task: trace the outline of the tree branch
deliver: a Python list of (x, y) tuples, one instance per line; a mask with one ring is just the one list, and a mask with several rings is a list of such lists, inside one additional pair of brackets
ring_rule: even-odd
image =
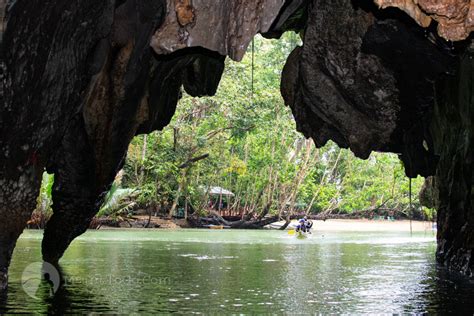
[(189, 167), (192, 163), (194, 163), (198, 161), (206, 158), (209, 157), (209, 154), (207, 153), (200, 156), (195, 157), (188, 160), (184, 163), (177, 167), (181, 169)]

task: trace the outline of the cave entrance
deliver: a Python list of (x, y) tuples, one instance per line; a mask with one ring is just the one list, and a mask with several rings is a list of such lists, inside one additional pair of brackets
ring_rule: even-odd
[[(434, 211), (421, 206), (418, 195), (424, 180), (420, 177), (413, 180), (413, 201), (410, 205), (409, 183), (397, 154), (372, 153), (368, 160), (359, 160), (349, 150), (339, 148), (333, 141), (318, 149), (296, 129), (296, 124), (290, 108), (285, 106), (280, 93), (281, 72), (289, 54), (301, 41), (298, 34), (287, 32), (280, 40), (269, 40), (257, 35), (241, 63), (227, 59), (224, 73), (216, 95), (212, 97), (193, 98), (184, 92), (171, 123), (161, 131), (135, 137), (129, 147), (126, 163), (117, 177), (96, 219), (91, 224), (95, 228), (103, 224), (119, 226), (119, 221), (126, 217), (137, 226), (154, 227), (155, 217), (178, 219), (181, 225), (203, 226), (217, 224), (258, 227), (283, 220), (288, 224), (290, 219), (307, 215), (323, 219), (335, 217), (383, 219), (388, 220), (413, 218), (434, 220)], [(222, 194), (211, 193), (209, 188), (221, 188)]]

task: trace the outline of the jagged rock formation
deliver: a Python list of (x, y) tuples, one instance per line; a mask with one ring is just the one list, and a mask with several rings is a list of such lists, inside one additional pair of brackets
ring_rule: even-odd
[(224, 1), (217, 3), (205, 0), (174, 0), (168, 2), (168, 12), (176, 11), (176, 14), (168, 14), (163, 24), (154, 34), (151, 41), (151, 46), (158, 55), (168, 54), (187, 47), (203, 47), (229, 57), (239, 62), (243, 57), (250, 42), (255, 34), (268, 32), (273, 22), (284, 4), (286, 0), (262, 0), (258, 1), (252, 0)]
[[(59, 147), (70, 122), (79, 111), (81, 102), (81, 93), (88, 84), (87, 71), (88, 55), (101, 39), (110, 32), (114, 8), (113, 1), (104, 1), (98, 4), (93, 1), (85, 1), (80, 3), (31, 1), (19, 1), (10, 8), (8, 26), (3, 36), (2, 45), (2, 105), (0, 119), (0, 217), (0, 286), (5, 286), (6, 272), (16, 240), (35, 206), (42, 173), (46, 164), (55, 151)], [(32, 23), (31, 16), (41, 16)]]
[(291, 107), (298, 124), (298, 129), (308, 137), (312, 137), (317, 145), (322, 147), (330, 138), (344, 148), (349, 147), (358, 157), (367, 158), (371, 151), (387, 151), (399, 153), (409, 176), (434, 174), (437, 158), (429, 131), (430, 113), (434, 105), (435, 89), (433, 82), (441, 75), (453, 73), (457, 57), (428, 40), (425, 34), (413, 23), (396, 19), (372, 16), (363, 10), (375, 10), (367, 5), (354, 10), (350, 2), (314, 1), (310, 9), (303, 47), (296, 49), (289, 57), (282, 77), (282, 93), (286, 103)]
[(432, 176), (428, 176), (425, 180), (423, 185), (419, 193), (419, 196), (420, 204), (428, 208), (433, 209), (438, 209), (439, 205), (439, 203), (438, 199), (439, 193), (437, 190), (438, 185), (436, 183), (436, 177)]
[[(248, 0), (209, 2), (198, 0), (147, 0), (63, 1), (17, 0), (8, 9), (8, 22), (2, 41), (1, 61), (2, 103), (0, 110), (0, 274), (0, 288), (6, 287), (7, 269), (15, 243), (34, 207), (43, 169), (55, 173), (53, 215), (46, 228), (43, 243), (43, 258), (55, 264), (74, 238), (85, 231), (124, 160), (128, 144), (134, 135), (160, 129), (168, 124), (175, 110), (181, 87), (193, 96), (214, 95), (223, 70), (225, 54), (238, 61), (255, 33), (260, 32), (269, 37), (275, 37), (289, 29), (302, 30), (304, 45), (290, 54), (282, 79), (282, 94), (292, 109), (300, 131), (321, 146), (330, 138), (364, 158), (373, 150), (399, 152), (409, 176), (436, 174), (439, 194), (439, 239), (438, 259), (450, 267), (472, 275), (473, 268), (474, 213), (472, 209), (473, 70), (472, 65), (473, 48), (468, 48), (471, 39), (456, 45), (455, 49), (445, 45), (432, 29), (424, 30), (401, 12), (388, 9), (380, 12), (371, 1), (287, 0)], [(441, 22), (438, 29), (442, 36), (455, 39), (466, 37), (471, 29), (471, 7), (465, 15), (465, 5), (447, 15), (418, 1), (425, 15)], [(463, 20), (465, 30), (458, 33), (450, 31)], [(445, 0), (440, 3), (451, 4), (453, 0)]]
[(474, 1), (470, 0), (446, 0), (442, 1), (436, 0), (374, 0), (381, 8), (390, 7), (397, 7), (404, 11), (409, 15), (422, 27), (428, 27), (434, 19), (438, 24), (437, 28), (439, 35), (448, 40), (457, 41), (466, 39), (474, 29)]

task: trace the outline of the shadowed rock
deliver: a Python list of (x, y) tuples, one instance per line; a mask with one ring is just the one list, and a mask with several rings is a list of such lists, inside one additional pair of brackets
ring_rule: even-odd
[(42, 173), (45, 166), (59, 146), (70, 121), (79, 111), (82, 103), (81, 95), (88, 84), (89, 78), (87, 74), (89, 54), (100, 39), (108, 35), (113, 19), (114, 1), (89, 1), (73, 2), (52, 1), (48, 2), (32, 0), (33, 1), (15, 1), (9, 10), (8, 23), (2, 39), (1, 56), (1, 90), (2, 101), (0, 111), (0, 236), (0, 287), (6, 287), (6, 273), (14, 246), (36, 204)]
[(438, 241), (437, 258), (440, 263), (454, 271), (459, 271), (474, 278), (474, 139), (474, 45), (473, 43), (460, 57), (461, 61), (454, 76), (438, 83), (437, 87), (438, 91), (431, 128), (434, 140), (435, 150), (440, 156), (436, 175), (435, 188), (438, 216), (438, 230), (437, 237)]

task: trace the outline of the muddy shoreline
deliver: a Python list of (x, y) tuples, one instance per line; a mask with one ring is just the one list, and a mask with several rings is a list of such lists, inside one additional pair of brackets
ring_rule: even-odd
[[(314, 224), (313, 228), (317, 231), (387, 231), (410, 232), (410, 220), (380, 220), (358, 219), (328, 219), (326, 220), (313, 220)], [(103, 225), (91, 229), (98, 229), (102, 230), (111, 229), (172, 229), (191, 228), (185, 219), (166, 219), (155, 217), (151, 217), (149, 226), (144, 228), (144, 224), (148, 223), (148, 216), (136, 216), (131, 220), (121, 221), (115, 226)], [(435, 223), (428, 221), (423, 221), (413, 220), (411, 223), (411, 229), (415, 232), (426, 232), (435, 230)], [(284, 223), (284, 220), (265, 227), (264, 229), (275, 229)], [(291, 225), (286, 229), (291, 229)], [(292, 223), (296, 223), (295, 219)], [(201, 229), (208, 229), (206, 228), (198, 228)]]

